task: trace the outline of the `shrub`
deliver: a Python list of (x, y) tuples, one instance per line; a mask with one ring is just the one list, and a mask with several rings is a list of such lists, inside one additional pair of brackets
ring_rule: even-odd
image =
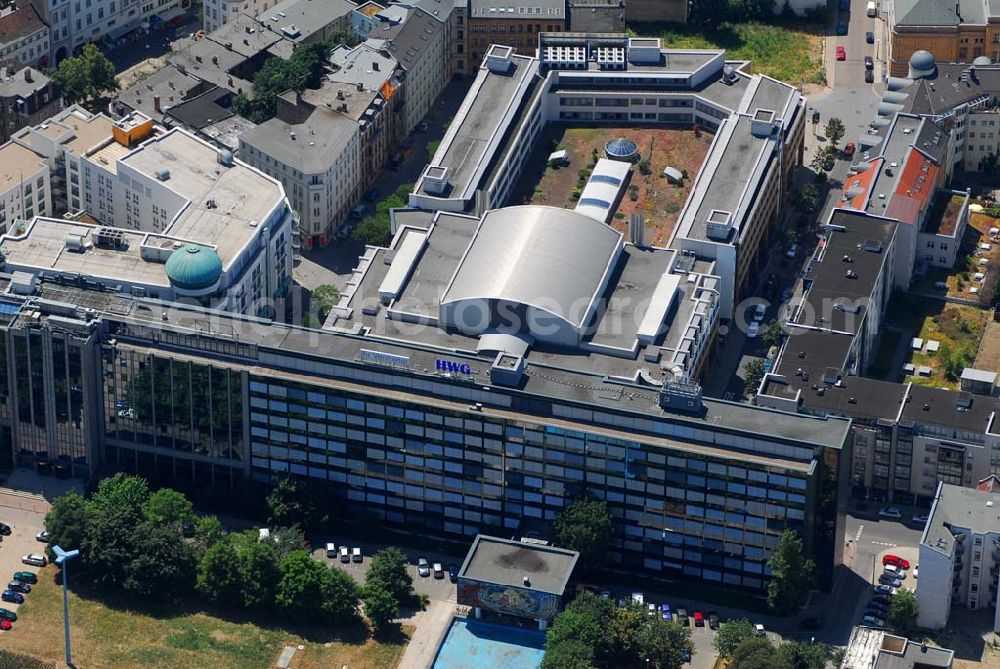
[(570, 197), (574, 200), (578, 200), (581, 196), (581, 189), (579, 188), (575, 188), (572, 192)]
[(675, 202), (671, 202), (666, 205), (665, 210), (668, 214), (673, 214), (679, 212), (681, 208), (679, 204)]

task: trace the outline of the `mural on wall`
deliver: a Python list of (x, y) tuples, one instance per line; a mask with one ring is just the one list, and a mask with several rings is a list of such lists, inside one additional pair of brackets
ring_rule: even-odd
[(538, 619), (550, 620), (559, 612), (560, 598), (554, 594), (538, 592), (506, 585), (490, 584), (461, 579), (458, 588), (458, 602), (463, 605), (476, 607), (503, 614)]

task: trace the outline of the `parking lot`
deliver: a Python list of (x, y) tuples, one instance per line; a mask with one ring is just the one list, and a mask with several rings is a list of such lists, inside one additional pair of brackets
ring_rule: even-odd
[[(35, 535), (44, 528), (44, 513), (27, 509), (0, 507), (0, 521), (11, 527), (11, 535), (2, 537), (0, 544), (0, 576), (4, 590), (12, 574), (17, 571), (29, 571), (38, 573), (39, 569), (22, 564), (21, 557), (29, 553), (43, 553), (45, 545), (37, 541)], [(1, 607), (17, 612), (18, 605), (11, 602), (1, 602)], [(11, 633), (17, 632), (16, 622)], [(28, 593), (25, 598), (31, 598)]]

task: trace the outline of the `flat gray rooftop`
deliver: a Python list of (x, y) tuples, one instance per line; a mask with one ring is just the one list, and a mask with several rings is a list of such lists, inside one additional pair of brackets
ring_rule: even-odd
[(897, 114), (882, 145), (882, 155), (884, 162), (872, 185), (866, 209), (868, 213), (883, 216), (886, 212), (903, 172), (903, 166), (911, 146), (915, 140), (922, 121), (919, 117)]
[[(544, 545), (524, 543), (481, 535), (477, 535), (459, 572), (459, 577), (492, 584), (519, 587), (562, 596), (578, 559), (578, 552)], [(530, 585), (525, 585), (524, 578), (529, 579)]]
[[(611, 294), (607, 296), (606, 306), (597, 324), (597, 330), (591, 338), (592, 343), (629, 349), (635, 345), (638, 328), (660, 278), (667, 271), (675, 252), (661, 249), (641, 249), (628, 243), (624, 249), (615, 272), (608, 283), (612, 286)], [(675, 295), (672, 313), (676, 313), (679, 306), (683, 308), (685, 302), (690, 310), (690, 303), (681, 295)]]
[(441, 214), (437, 218), (421, 257), (418, 261), (398, 301), (399, 309), (422, 314), (429, 317), (437, 318), (440, 300), (476, 231), (478, 219), (457, 215)]
[[(517, 121), (519, 115), (515, 112), (519, 98), (519, 91), (537, 72), (537, 60), (514, 55), (510, 72), (501, 74), (482, 69), (430, 164), (448, 168), (448, 180), (452, 188), (452, 197), (461, 197), (467, 190), (476, 186), (472, 181), (479, 168), (485, 169), (484, 160), (491, 144), (499, 145), (507, 126)], [(422, 187), (418, 192), (425, 195), (430, 194)]]
[(990, 492), (948, 484), (941, 484), (932, 506), (932, 510), (920, 543), (946, 555), (951, 554), (955, 541), (954, 535), (949, 528), (964, 529), (976, 534), (1000, 533), (1000, 492)]

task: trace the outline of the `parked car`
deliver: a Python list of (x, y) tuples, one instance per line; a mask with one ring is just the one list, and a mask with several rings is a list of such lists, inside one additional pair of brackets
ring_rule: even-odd
[(841, 16), (838, 22), (836, 34), (839, 36), (843, 36), (848, 34), (848, 20), (846, 16)]
[(748, 339), (753, 339), (758, 336), (760, 327), (760, 323), (756, 321), (749, 323), (746, 335)]
[(426, 558), (422, 557), (418, 559), (417, 567), (417, 571), (420, 577), (428, 577), (430, 574), (430, 564)]
[(668, 603), (663, 603), (660, 608), (661, 616), (663, 620), (668, 622), (672, 620), (672, 616), (670, 606)]
[(336, 558), (337, 554), (336, 545), (332, 542), (327, 542), (325, 545), (325, 550), (327, 558)]
[(12, 580), (15, 580), (30, 584), (36, 584), (38, 581), (37, 575), (35, 573), (26, 571), (19, 571), (13, 573)]
[(760, 637), (766, 637), (766, 631), (764, 625), (760, 623), (756, 623), (754, 626), (754, 630), (755, 636)]
[(875, 615), (883, 618), (887, 616), (889, 611), (889, 607), (882, 605), (873, 603), (869, 603), (865, 611), (865, 615)]
[(862, 620), (862, 624), (869, 626), (876, 627), (882, 627), (885, 625), (885, 621), (883, 619), (868, 615), (865, 615)]
[(901, 580), (905, 580), (906, 576), (905, 570), (900, 567), (892, 565), (884, 565), (883, 571), (887, 574), (891, 575)]
[(888, 585), (882, 584), (878, 584), (873, 587), (873, 592), (879, 594), (895, 595), (897, 591), (894, 587)]
[(12, 629), (12, 625), (11, 621), (5, 618), (0, 618), (0, 630), (8, 631)]
[(870, 603), (874, 603), (887, 606), (890, 604), (891, 600), (889, 596), (884, 594), (877, 594), (871, 598)]
[(16, 622), (17, 618), (17, 614), (14, 612), (4, 608), (0, 608), (0, 618), (5, 619), (11, 622)]
[(880, 518), (893, 519), (898, 520), (902, 518), (902, 513), (898, 507), (884, 507), (879, 510), (878, 514)]
[(753, 321), (759, 322), (763, 320), (765, 316), (766, 312), (766, 305), (762, 303), (759, 303), (755, 305), (753, 317)]
[(444, 579), (444, 571), (443, 567), (441, 563), (434, 563), (432, 568), (433, 574), (434, 579)]
[(891, 565), (906, 570), (910, 568), (910, 563), (905, 559), (893, 554), (889, 554), (883, 557), (882, 562), (883, 566)]
[(350, 563), (350, 549), (346, 546), (341, 546), (339, 550), (339, 556), (340, 562), (345, 563)]
[(843, 151), (844, 156), (849, 158), (853, 156), (856, 151), (856, 146), (854, 142), (849, 142), (845, 144)]
[(677, 616), (678, 622), (685, 626), (689, 626), (690, 622), (687, 610), (682, 607), (677, 609)]
[(0, 535), (4, 536), (8, 536), (11, 534), (12, 530), (10, 526), (4, 523), (0, 523)]
[[(451, 582), (456, 582), (458, 574), (458, 567), (453, 564), (448, 567), (449, 578)], [(607, 591), (601, 592), (602, 596), (607, 595), (607, 598), (610, 598), (610, 593), (607, 593)]]
[(836, 61), (846, 61), (846, 50), (843, 46), (839, 45), (836, 48)]
[(919, 567), (919, 563), (915, 565), (913, 570), (912, 573), (914, 579), (918, 579)]
[(353, 547), (351, 553), (351, 557), (353, 562), (360, 563), (363, 561), (363, 557), (362, 552), (360, 547)]
[(694, 625), (697, 627), (704, 627), (705, 623), (704, 615), (699, 611), (695, 611), (693, 615), (694, 621)]
[(881, 584), (897, 588), (901, 587), (902, 583), (900, 579), (896, 578), (891, 575), (887, 574), (882, 574), (877, 581)]
[(869, 31), (865, 33), (865, 39), (866, 43), (870, 44), (874, 44), (875, 40), (875, 36), (873, 31)]
[(864, 56), (864, 65), (866, 70), (874, 70), (874, 62), (872, 56)]
[(794, 258), (796, 256), (798, 249), (797, 244), (791, 244), (788, 248), (785, 253), (786, 257), (790, 258)]
[(707, 616), (708, 621), (708, 625), (710, 629), (718, 629), (720, 622), (719, 615), (713, 612), (709, 612)]
[(31, 553), (24, 555), (21, 559), (22, 563), (33, 566), (42, 567), (46, 566), (47, 562), (47, 559), (44, 555)]
[(866, 70), (864, 77), (865, 83), (871, 84), (874, 83), (874, 74), (872, 70)]
[(3, 591), (0, 595), (0, 599), (5, 602), (9, 602), (17, 604), (20, 604), (24, 602), (24, 595), (20, 593), (13, 590), (8, 589)]
[(633, 592), (631, 595), (631, 602), (635, 605), (644, 606), (645, 601), (643, 593), (639, 592)]
[(910, 521), (916, 524), (925, 525), (929, 519), (929, 515), (925, 514), (913, 514)]
[(49, 542), (50, 535), (48, 531), (42, 531), (38, 532), (35, 536), (36, 540), (40, 542), (47, 543)]
[(7, 589), (24, 594), (29, 594), (31, 590), (31, 586), (28, 584), (17, 580), (13, 580), (8, 583)]

